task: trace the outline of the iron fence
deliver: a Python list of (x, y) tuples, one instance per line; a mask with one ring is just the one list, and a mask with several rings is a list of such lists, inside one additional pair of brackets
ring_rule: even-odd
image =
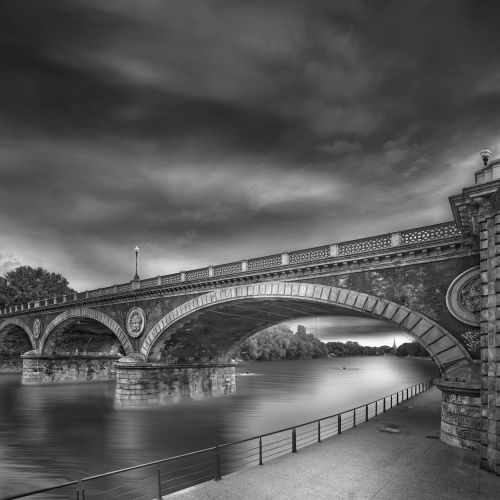
[(248, 466), (263, 465), (266, 461), (284, 454), (295, 453), (302, 448), (342, 433), (363, 423), (417, 395), (431, 388), (435, 384), (429, 380), (352, 409), (290, 427), (233, 442), (127, 468), (92, 476), (29, 492), (19, 495), (5, 497), (1, 500), (12, 500), (26, 498), (33, 500), (51, 499), (94, 500), (146, 500), (160, 499), (165, 495), (211, 480), (220, 480), (223, 476)]

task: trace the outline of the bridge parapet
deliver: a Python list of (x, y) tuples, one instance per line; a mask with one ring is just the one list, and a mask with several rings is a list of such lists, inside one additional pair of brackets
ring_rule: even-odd
[(144, 279), (64, 296), (51, 298), (12, 306), (0, 310), (0, 316), (21, 314), (27, 311), (67, 303), (81, 302), (90, 299), (97, 299), (130, 293), (134, 291), (173, 286), (223, 278), (237, 277), (243, 273), (258, 273), (264, 271), (275, 271), (295, 266), (314, 265), (347, 259), (372, 256), (396, 249), (411, 250), (423, 245), (441, 243), (452, 244), (462, 242), (465, 238), (453, 220), (443, 223), (353, 240), (276, 254), (202, 268)]

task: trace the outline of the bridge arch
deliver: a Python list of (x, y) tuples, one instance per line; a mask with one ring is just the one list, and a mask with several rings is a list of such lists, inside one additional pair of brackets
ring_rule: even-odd
[(125, 352), (126, 355), (133, 353), (133, 349), (132, 344), (123, 330), (112, 318), (101, 312), (93, 309), (83, 307), (66, 310), (51, 321), (47, 326), (40, 340), (39, 352), (43, 353), (44, 347), (47, 340), (50, 335), (58, 325), (70, 319), (86, 318), (94, 320), (107, 327), (118, 339)]
[(28, 324), (21, 320), (17, 318), (10, 318), (0, 323), (0, 335), (6, 327), (14, 325), (22, 329), (26, 334), (29, 338), (33, 349), (36, 349), (36, 341), (32, 331)]
[(208, 310), (222, 304), (271, 299), (291, 300), (296, 304), (303, 303), (324, 305), (331, 308), (332, 314), (338, 313), (366, 316), (388, 321), (398, 326), (426, 348), (442, 372), (445, 372), (448, 368), (471, 364), (472, 360), (468, 352), (462, 344), (445, 329), (427, 316), (391, 301), (357, 291), (325, 285), (290, 282), (269, 282), (257, 284), (244, 284), (215, 290), (195, 298), (170, 311), (149, 330), (142, 343), (140, 353), (145, 360), (153, 356), (155, 346), (163, 335), (168, 336), (167, 329), (201, 311)]

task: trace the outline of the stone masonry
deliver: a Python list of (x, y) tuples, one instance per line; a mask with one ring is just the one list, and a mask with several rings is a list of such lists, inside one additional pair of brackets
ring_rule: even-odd
[(481, 467), (500, 475), (500, 270), (500, 160), (489, 161), (489, 151), (484, 151), (488, 154), (483, 157), (485, 166), (476, 173), (476, 184), (464, 189), (462, 194), (449, 197), (458, 227), (464, 231), (479, 238), (480, 254), (481, 312), (480, 310), (481, 356), (480, 390), (481, 398), (480, 406), (481, 416), (480, 445), (480, 459)]
[(110, 380), (114, 379), (116, 375), (115, 364), (118, 359), (117, 356), (41, 356), (29, 352), (23, 355), (23, 371), (22, 380), (23, 384), (33, 385), (57, 382), (82, 382), (106, 380)]
[(117, 371), (116, 378), (117, 382), (115, 404), (119, 408), (126, 408), (164, 405), (189, 400), (207, 399), (230, 394), (236, 392), (235, 364), (197, 364), (181, 365), (153, 363), (146, 363), (137, 355), (132, 355), (120, 359), (116, 366)]

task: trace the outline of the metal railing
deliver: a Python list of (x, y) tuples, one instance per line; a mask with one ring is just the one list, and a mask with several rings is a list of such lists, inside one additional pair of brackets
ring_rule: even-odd
[(185, 283), (234, 276), (242, 273), (267, 271), (290, 265), (295, 265), (319, 262), (334, 258), (349, 257), (388, 250), (392, 248), (418, 245), (441, 240), (460, 237), (461, 233), (455, 222), (451, 221), (432, 225), (354, 240), (335, 243), (318, 247), (259, 257), (241, 261), (155, 277), (68, 295), (60, 297), (49, 298), (38, 301), (10, 306), (0, 310), (0, 316), (13, 313), (51, 305), (105, 297), (116, 294), (130, 293), (131, 291), (164, 286), (174, 286)]
[[(342, 433), (363, 423), (393, 407), (433, 387), (433, 381), (429, 380), (412, 386), (366, 404), (335, 414), (253, 437), (168, 458), (64, 483), (19, 495), (5, 497), (1, 500), (11, 500), (25, 498), (38, 499), (45, 498), (53, 500), (57, 498), (67, 498), (79, 500), (121, 500), (160, 499), (165, 495), (211, 480), (220, 480), (223, 476), (250, 465), (262, 465), (271, 458), (290, 453), (295, 453), (302, 448)], [(39, 496), (50, 492), (48, 497)]]

